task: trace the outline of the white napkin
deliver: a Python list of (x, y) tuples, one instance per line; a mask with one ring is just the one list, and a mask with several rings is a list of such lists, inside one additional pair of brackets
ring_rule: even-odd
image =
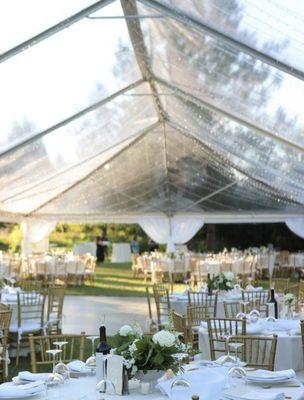
[(263, 325), (262, 321), (258, 321), (255, 323), (247, 324), (246, 327), (246, 333), (250, 335), (258, 334), (262, 332), (264, 328), (264, 323)]
[(49, 373), (32, 373), (28, 371), (21, 371), (23, 372), (19, 372), (18, 377), (20, 380), (33, 382), (40, 381), (46, 381), (49, 375)]
[(79, 360), (74, 360), (70, 362), (67, 365), (71, 371), (76, 372), (83, 372), (83, 373), (91, 371), (90, 370), (90, 368), (86, 366), (84, 362)]
[(296, 375), (294, 370), (293, 369), (278, 371), (271, 371), (259, 369), (255, 371), (253, 371), (247, 372), (247, 380), (253, 380), (251, 381), (258, 380), (268, 380), (266, 381), (272, 380), (274, 381), (284, 379), (284, 378), (289, 379), (295, 378)]
[(17, 397), (18, 395), (21, 399), (24, 395), (35, 394), (44, 391), (44, 382), (40, 381), (36, 381), (38, 382), (33, 382), (22, 385), (16, 385), (12, 382), (5, 383), (0, 385), (0, 398)]
[(235, 394), (231, 392), (231, 394), (227, 391), (228, 392), (224, 394), (224, 398), (230, 399), (233, 400), (284, 400), (285, 396), (283, 392), (277, 393), (268, 392), (255, 390), (251, 390), (244, 393), (240, 395), (241, 394)]

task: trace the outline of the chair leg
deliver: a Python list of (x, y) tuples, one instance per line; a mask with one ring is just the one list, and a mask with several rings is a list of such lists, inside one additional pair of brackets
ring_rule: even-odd
[(20, 342), (18, 339), (16, 349), (16, 366), (20, 365), (19, 364), (20, 347)]

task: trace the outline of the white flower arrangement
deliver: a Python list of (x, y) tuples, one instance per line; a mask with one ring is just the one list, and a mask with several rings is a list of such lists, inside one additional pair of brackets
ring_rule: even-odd
[(133, 330), (131, 326), (129, 325), (125, 325), (121, 327), (119, 331), (119, 335), (125, 337), (130, 336), (128, 335), (132, 334)]
[(291, 293), (287, 293), (284, 297), (285, 304), (289, 306), (293, 305), (295, 302), (295, 296)]
[(169, 347), (173, 346), (176, 342), (176, 338), (174, 334), (170, 332), (165, 330), (162, 330), (153, 335), (152, 340), (155, 344), (159, 344), (162, 347)]
[(227, 280), (227, 281), (231, 281), (230, 282), (234, 280), (235, 276), (234, 278), (234, 273), (229, 271), (227, 272), (225, 272), (223, 273), (225, 277)]

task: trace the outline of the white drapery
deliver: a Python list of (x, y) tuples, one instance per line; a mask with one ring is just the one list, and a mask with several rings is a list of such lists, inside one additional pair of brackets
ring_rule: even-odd
[(304, 217), (295, 217), (291, 218), (287, 218), (285, 222), (289, 229), (298, 236), (302, 238), (304, 238)]
[(23, 235), (22, 248), (22, 253), (27, 257), (32, 251), (32, 244), (36, 244), (43, 241), (46, 237), (47, 238), (55, 227), (57, 222), (53, 221), (33, 219), (27, 219), (21, 222), (21, 230)]
[(159, 216), (157, 217), (144, 217), (138, 220), (139, 224), (149, 237), (159, 244), (167, 244), (167, 252), (175, 252), (175, 244), (183, 244), (189, 241), (198, 231), (204, 224), (204, 217), (188, 217), (184, 216), (164, 217)]

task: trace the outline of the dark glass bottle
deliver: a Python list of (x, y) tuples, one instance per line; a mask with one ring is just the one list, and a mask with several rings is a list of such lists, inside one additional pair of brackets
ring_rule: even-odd
[(106, 355), (110, 353), (111, 347), (107, 342), (106, 337), (106, 327), (103, 325), (101, 325), (99, 329), (100, 335), (100, 340), (97, 346), (96, 351), (97, 353), (101, 353), (104, 355)]
[(210, 273), (208, 273), (207, 276), (207, 285), (208, 295), (212, 295), (212, 288), (210, 276)]
[(270, 298), (269, 303), (274, 305), (274, 314), (276, 315), (274, 315), (277, 320), (278, 318), (278, 307), (277, 300), (275, 298), (275, 292), (273, 288), (270, 291)]

